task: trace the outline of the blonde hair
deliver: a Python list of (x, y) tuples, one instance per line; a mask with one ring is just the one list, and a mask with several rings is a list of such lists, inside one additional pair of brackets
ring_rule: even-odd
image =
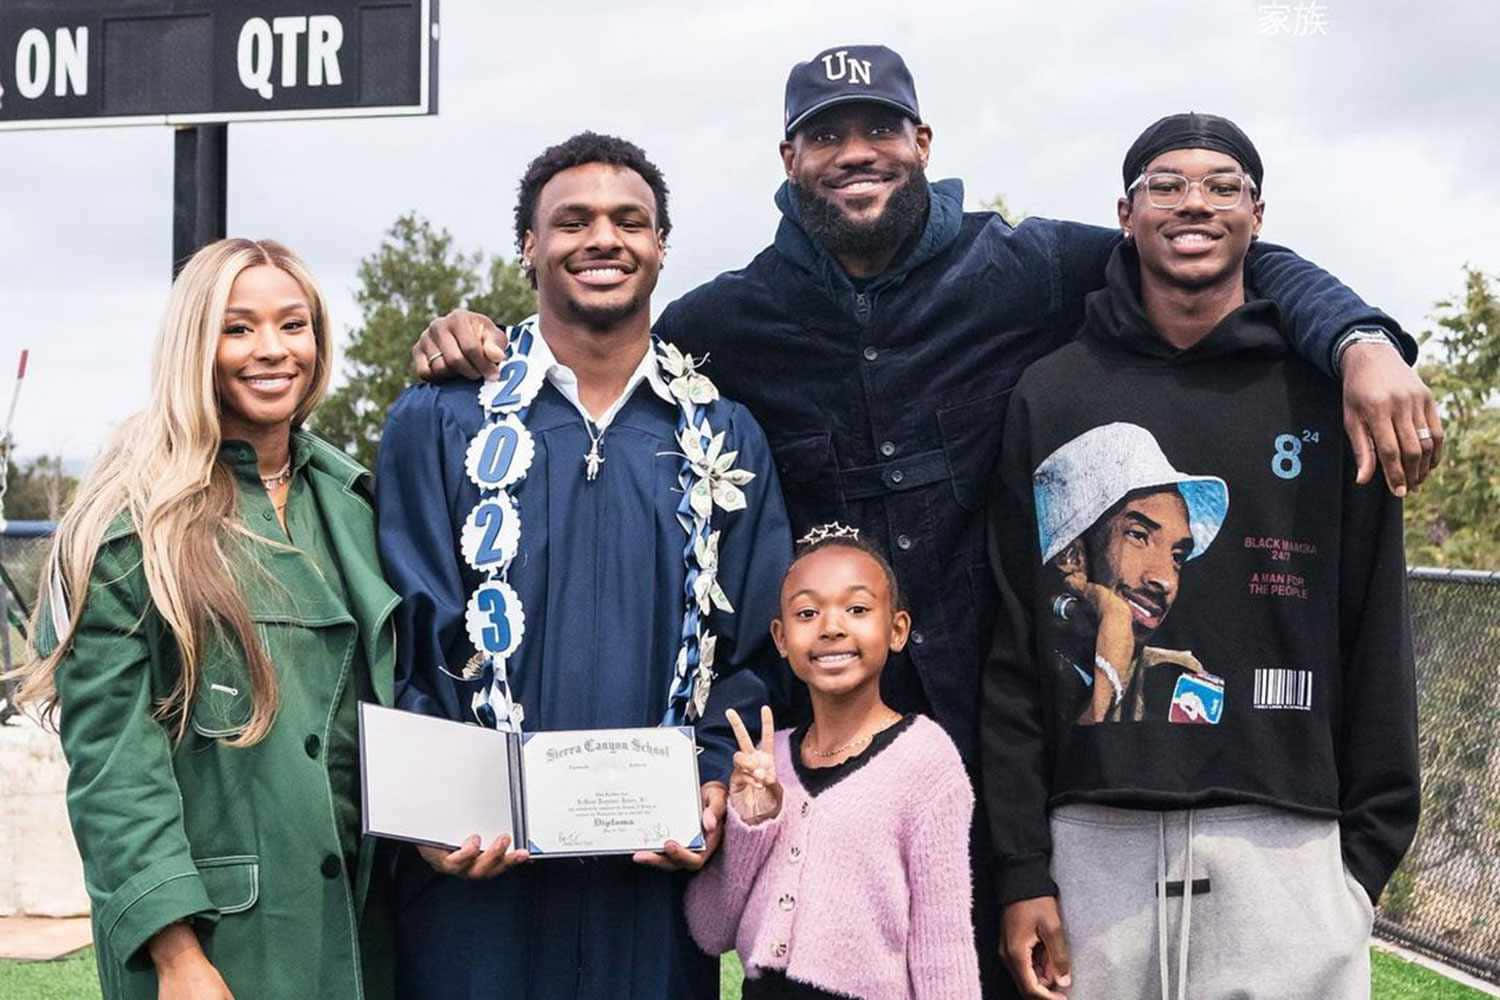
[[(232, 285), (244, 269), (268, 264), (294, 277), (307, 297), (316, 345), (316, 361), (311, 384), (294, 413), (292, 426), (300, 426), (323, 398), (331, 375), (332, 347), (326, 307), (315, 282), (299, 258), (279, 242), (226, 238), (195, 252), (174, 282), (154, 352), (150, 406), (123, 423), (79, 488), (74, 503), (61, 520), (42, 577), (31, 633), (37, 636), (47, 602), (69, 595), (65, 629), (58, 629), (56, 650), (21, 667), (17, 702), (41, 705), (41, 716), (49, 721), (58, 704), (54, 675), (68, 652), (87, 597), (88, 584), (104, 535), (121, 513), (127, 513), (141, 545), (144, 571), (154, 609), (172, 630), (181, 667), (174, 688), (155, 704), (155, 717), (173, 722), (174, 739), (182, 739), (200, 682), (202, 660), (210, 637), (232, 635), (243, 651), (251, 683), (252, 710), (248, 724), (228, 745), (250, 746), (266, 736), (278, 708), (276, 672), (260, 642), (233, 568), (234, 556), (257, 539), (238, 521), (233, 473), (217, 460), (222, 437), (216, 377), (216, 356)], [(89, 669), (88, 663), (75, 663), (69, 669)]]

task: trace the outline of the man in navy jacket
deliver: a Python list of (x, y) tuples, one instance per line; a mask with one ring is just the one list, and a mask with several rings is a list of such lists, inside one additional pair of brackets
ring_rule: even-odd
[[(780, 147), (787, 179), (775, 195), (783, 216), (772, 243), (742, 270), (722, 274), (668, 306), (655, 325), (656, 333), (697, 355), (710, 354), (708, 371), (724, 392), (747, 405), (770, 439), (795, 534), (834, 519), (853, 524), (890, 555), (910, 600), (914, 629), (906, 652), (892, 657), (882, 678), (883, 696), (898, 710), (926, 712), (943, 725), (972, 766), (976, 756), (979, 677), (999, 603), (985, 554), (984, 493), (1000, 451), (1007, 396), (1026, 365), (1069, 342), (1083, 317), (1084, 294), (1104, 285), (1104, 267), (1119, 238), (1119, 231), (1033, 217), (1014, 229), (993, 212), (964, 212), (962, 182), (925, 180), (933, 130), (920, 117), (912, 77), (898, 54), (882, 46), (841, 46), (794, 67), (786, 85), (786, 133)], [(1372, 475), (1377, 451), (1393, 491), (1419, 483), (1439, 451), (1441, 428), (1430, 394), (1408, 367), (1416, 346), (1394, 320), (1367, 304), (1331, 275), (1282, 248), (1259, 244), (1249, 257), (1249, 276), (1262, 294), (1282, 307), (1294, 349), (1331, 376), (1339, 358), (1349, 427), (1364, 479)], [(413, 370), (423, 379), (492, 373), (502, 338), (485, 318), (457, 311), (433, 322), (413, 348)], [(985, 849), (976, 850), (976, 927), (990, 983), (1004, 983), (994, 952), (998, 935)], [(1431, 427), (1435, 441), (1417, 441), (1417, 426)]]

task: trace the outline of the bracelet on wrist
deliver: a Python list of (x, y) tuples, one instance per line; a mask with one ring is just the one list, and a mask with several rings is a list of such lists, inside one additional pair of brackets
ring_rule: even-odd
[(1348, 349), (1358, 344), (1383, 344), (1395, 350), (1396, 346), (1387, 332), (1383, 328), (1373, 327), (1369, 328), (1356, 328), (1344, 334), (1334, 347), (1333, 368), (1336, 374), (1341, 375), (1345, 355)]

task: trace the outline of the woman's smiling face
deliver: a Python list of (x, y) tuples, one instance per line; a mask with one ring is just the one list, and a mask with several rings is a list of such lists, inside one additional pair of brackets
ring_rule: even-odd
[(316, 368), (318, 345), (307, 294), (292, 275), (272, 265), (256, 265), (242, 270), (233, 283), (223, 319), (215, 360), (216, 382), (223, 438), (254, 436), (252, 432), (288, 425), (310, 388)]

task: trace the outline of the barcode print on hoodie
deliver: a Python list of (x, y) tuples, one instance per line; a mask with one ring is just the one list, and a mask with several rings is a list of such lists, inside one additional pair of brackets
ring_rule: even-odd
[(1254, 707), (1258, 709), (1280, 709), (1311, 710), (1313, 683), (1312, 672), (1307, 670), (1275, 669), (1256, 669), (1254, 676)]

